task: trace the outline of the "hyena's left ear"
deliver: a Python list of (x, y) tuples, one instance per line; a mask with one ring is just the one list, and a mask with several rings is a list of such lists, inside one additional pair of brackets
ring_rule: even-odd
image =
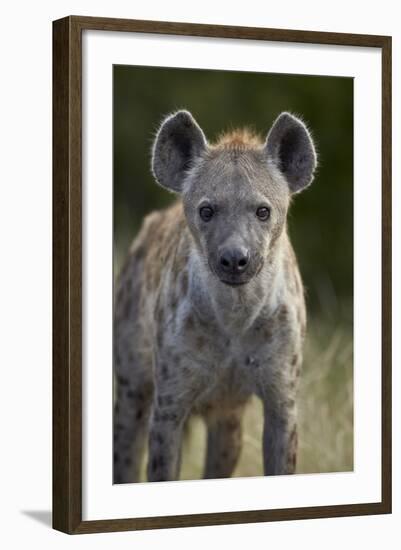
[(315, 148), (310, 133), (302, 121), (296, 117), (286, 112), (282, 112), (274, 123), (267, 137), (265, 149), (268, 158), (281, 172), (285, 177), (287, 181), (291, 192), (296, 193), (300, 192), (312, 182), (314, 173), (317, 163), (317, 158)]
[(163, 122), (157, 135), (153, 146), (152, 157), (152, 167), (153, 173), (158, 183), (162, 186), (172, 191), (180, 193), (182, 190), (186, 172), (191, 166), (194, 160), (199, 157), (206, 148), (207, 143), (203, 132), (193, 117), (188, 111), (183, 110), (167, 117)]

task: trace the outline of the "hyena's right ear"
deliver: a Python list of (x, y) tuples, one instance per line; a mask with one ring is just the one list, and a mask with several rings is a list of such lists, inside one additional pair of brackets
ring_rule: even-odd
[(152, 157), (152, 167), (153, 173), (158, 183), (169, 190), (180, 193), (182, 191), (185, 173), (191, 166), (196, 158), (199, 157), (206, 148), (207, 142), (203, 132), (191, 114), (188, 111), (182, 110), (174, 114), (167, 117), (163, 122), (158, 132), (153, 146)]

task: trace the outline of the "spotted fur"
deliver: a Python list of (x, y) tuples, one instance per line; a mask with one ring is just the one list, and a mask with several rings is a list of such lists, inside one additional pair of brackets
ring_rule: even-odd
[[(296, 260), (286, 229), (286, 218), (292, 194), (309, 185), (317, 161), (310, 133), (300, 120), (286, 113), (279, 116), (265, 142), (246, 130), (224, 134), (216, 144), (208, 144), (202, 131), (188, 112), (181, 111), (165, 119), (155, 140), (152, 164), (157, 183), (180, 195), (171, 207), (148, 215), (132, 246), (116, 284), (114, 328), (114, 365), (116, 377), (116, 400), (114, 414), (114, 482), (119, 483), (138, 481), (143, 451), (148, 440), (147, 476), (150, 481), (173, 480), (179, 477), (183, 428), (190, 414), (202, 414), (208, 430), (204, 478), (230, 477), (237, 464), (242, 444), (241, 420), (245, 405), (252, 394), (259, 396), (264, 406), (263, 454), (265, 475), (295, 473), (297, 451), (296, 400), (306, 322), (303, 287)], [(224, 250), (246, 250), (246, 270), (228, 272), (222, 259)], [(199, 210), (205, 202), (213, 207), (213, 220), (203, 222)], [(269, 207), (269, 220), (262, 221), (254, 214), (261, 203)]]

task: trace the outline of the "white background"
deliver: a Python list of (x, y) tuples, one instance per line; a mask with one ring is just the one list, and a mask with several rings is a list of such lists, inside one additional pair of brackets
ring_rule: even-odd
[[(381, 487), (380, 463), (381, 409), (381, 235), (381, 125), (381, 54), (378, 49), (303, 45), (301, 58), (299, 45), (253, 41), (170, 37), (93, 31), (84, 33), (83, 102), (83, 183), (85, 192), (83, 204), (84, 227), (83, 236), (83, 381), (83, 519), (96, 519), (167, 515), (375, 502), (380, 501)], [(121, 65), (182, 66), (237, 70), (354, 76), (354, 127), (355, 137), (354, 160), (354, 233), (356, 238), (354, 269), (355, 290), (354, 341), (354, 471), (345, 473), (246, 478), (233, 480), (205, 480), (163, 484), (111, 485), (112, 459), (112, 281), (112, 64)]]
[[(70, 14), (169, 20), (379, 34), (393, 34), (394, 130), (393, 160), (394, 210), (399, 215), (394, 217), (394, 281), (401, 281), (401, 193), (399, 184), (401, 176), (401, 112), (399, 99), (401, 95), (401, 33), (397, 2), (383, 0), (380, 5), (339, 0), (333, 4), (314, 1), (269, 3), (250, 0), (246, 3), (206, 0), (198, 4), (170, 0), (166, 2), (151, 0), (129, 4), (120, 0), (91, 2), (83, 0), (76, 2), (60, 0), (37, 3), (14, 2), (3, 9), (0, 119), (2, 140), (0, 221), (1, 225), (1, 278), (0, 291), (1, 331), (0, 362), (3, 372), (0, 403), (2, 424), (0, 481), (1, 495), (1, 543), (7, 548), (17, 548), (29, 544), (43, 549), (75, 547), (96, 548), (155, 548), (160, 546), (181, 548), (225, 545), (237, 549), (249, 544), (283, 548), (302, 547), (331, 549), (361, 547), (367, 549), (380, 547), (399, 548), (401, 511), (400, 471), (401, 459), (400, 338), (394, 337), (394, 512), (392, 516), (333, 519), (254, 525), (213, 527), (72, 537), (51, 531), (48, 526), (51, 492), (51, 172), (51, 20)], [(394, 336), (400, 333), (401, 296), (399, 282), (394, 289)]]

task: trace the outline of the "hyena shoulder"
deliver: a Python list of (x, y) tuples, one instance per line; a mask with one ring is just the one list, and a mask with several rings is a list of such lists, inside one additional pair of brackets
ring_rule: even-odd
[(145, 217), (138, 235), (132, 242), (128, 260), (139, 261), (143, 261), (143, 278), (146, 283), (147, 290), (152, 290), (156, 289), (160, 282), (162, 276), (168, 269), (168, 259), (169, 259), (179, 243), (185, 227), (185, 221), (181, 202), (177, 201), (171, 206), (163, 210), (154, 211)]

